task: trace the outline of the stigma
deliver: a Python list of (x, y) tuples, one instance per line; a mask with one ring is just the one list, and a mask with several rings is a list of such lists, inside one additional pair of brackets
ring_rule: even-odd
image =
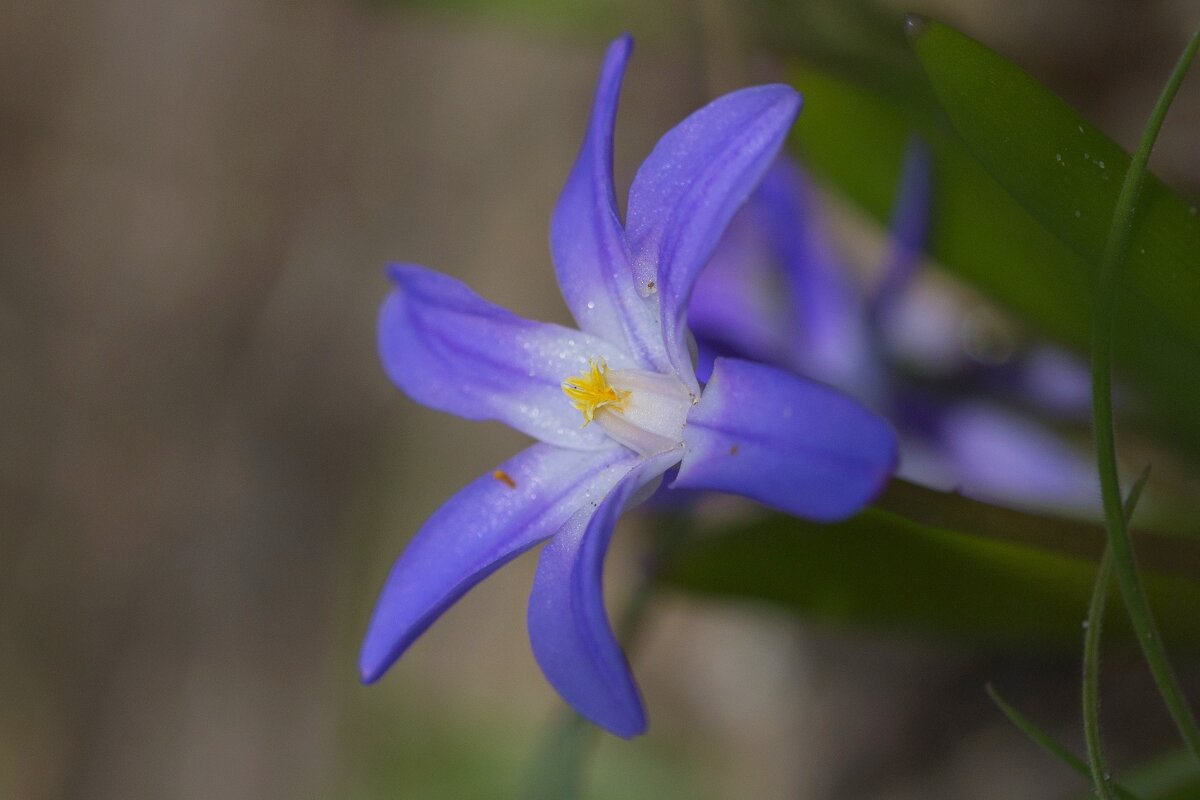
[(652, 455), (682, 446), (682, 434), (687, 415), (696, 398), (676, 376), (640, 370), (609, 370), (603, 359), (592, 359), (586, 371), (562, 381), (562, 390), (575, 408), (582, 413), (584, 426), (596, 421), (613, 440), (643, 455)]

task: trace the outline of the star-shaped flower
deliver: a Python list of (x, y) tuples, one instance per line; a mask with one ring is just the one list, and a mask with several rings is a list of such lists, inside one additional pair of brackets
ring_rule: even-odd
[(391, 380), (418, 402), (471, 419), (500, 420), (540, 441), (462, 489), (429, 519), (404, 550), (388, 576), (364, 642), (360, 664), (364, 681), (373, 682), (446, 608), (499, 566), (545, 540), (527, 613), (533, 654), (553, 687), (582, 715), (619, 736), (639, 735), (646, 727), (641, 699), (605, 613), (601, 583), (604, 556), (617, 519), (626, 506), (646, 495), (669, 467), (680, 465), (676, 486), (734, 492), (812, 520), (835, 520), (855, 513), (877, 493), (892, 471), (896, 457), (895, 435), (884, 421), (836, 390), (770, 367), (735, 359), (718, 359), (706, 387), (697, 381), (684, 315), (693, 284), (728, 224), (775, 158), (800, 107), (799, 94), (785, 85), (765, 85), (727, 94), (693, 114), (663, 137), (639, 170), (631, 187), (625, 226), (619, 220), (612, 180), (612, 138), (619, 88), (633, 42), (626, 35), (608, 47), (586, 136), (551, 220), (551, 247), (560, 288), (580, 330), (527, 321), (489, 303), (454, 279), (412, 264), (391, 267), (395, 287), (378, 320), (381, 357)]

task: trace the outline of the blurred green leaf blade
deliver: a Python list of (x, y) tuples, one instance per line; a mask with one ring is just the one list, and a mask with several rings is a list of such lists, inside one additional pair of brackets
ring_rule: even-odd
[[(818, 525), (775, 513), (734, 524), (692, 543), (662, 577), (671, 586), (703, 595), (764, 601), (802, 617), (881, 630), (922, 634), (984, 644), (1024, 644), (1072, 650), (1078, 647), (1104, 533), (1098, 526), (1057, 520), (1001, 509), (989, 519), (986, 504), (917, 488), (923, 502), (945, 502), (951, 510), (930, 512), (944, 522), (931, 526), (878, 506), (837, 525)], [(1197, 541), (1142, 534), (1159, 553), (1156, 564), (1179, 567), (1172, 575), (1147, 571), (1146, 580), (1167, 640), (1192, 649), (1200, 646), (1200, 582), (1196, 582)], [(1111, 640), (1133, 645), (1128, 623), (1121, 615), (1112, 615)], [(946, 522), (971, 518), (971, 508), (983, 511), (975, 528), (946, 527)], [(884, 500), (898, 509), (914, 497)], [(1005, 527), (1018, 526), (1012, 539), (1002, 536)], [(1046, 547), (1029, 543), (1045, 534)]]
[[(910, 17), (910, 41), (942, 106), (957, 131), (979, 162), (1039, 223), (1082, 256), (1090, 266), (1099, 263), (1121, 184), (1131, 159), (1123, 149), (1021, 69), (977, 41), (942, 23)], [(1139, 203), (1139, 223), (1132, 237), (1126, 272), (1127, 287), (1146, 299), (1193, 341), (1200, 336), (1200, 316), (1195, 311), (1200, 292), (1200, 218), (1189, 204), (1154, 177), (1149, 175)]]

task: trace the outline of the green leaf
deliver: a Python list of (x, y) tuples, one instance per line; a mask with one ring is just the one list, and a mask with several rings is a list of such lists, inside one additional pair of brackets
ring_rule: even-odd
[[(1088, 764), (1070, 751), (1004, 699), (999, 694), (991, 684), (986, 684), (985, 690), (993, 702), (1010, 721), (1032, 741), (1086, 779), (1091, 777)], [(1105, 784), (1111, 787), (1114, 793), (1123, 800), (1137, 800), (1137, 796), (1118, 783)]]
[[(794, 128), (793, 148), (817, 177), (834, 186), (882, 222), (890, 216), (901, 159), (910, 133), (918, 131), (934, 153), (932, 227), (927, 249), (940, 264), (987, 295), (1038, 333), (1082, 352), (1087, 347), (1096, 266), (1045, 228), (983, 167), (943, 116), (912, 105), (904, 106), (807, 65), (795, 63), (790, 80), (805, 95), (805, 109)], [(1115, 359), (1122, 378), (1148, 401), (1137, 420), (1142, 428), (1158, 436), (1166, 445), (1200, 457), (1200, 414), (1194, 413), (1200, 392), (1200, 337), (1168, 325), (1166, 312), (1145, 298), (1121, 304), (1117, 320), (1121, 334), (1115, 342)], [(1102, 185), (1119, 184), (1121, 175), (1115, 173)]]
[[(956, 30), (937, 22), (910, 17), (910, 40), (940, 102), (956, 130), (982, 165), (1039, 223), (1093, 265), (1099, 265), (1119, 192), (1131, 159), (1124, 150), (1022, 70), (993, 51)], [(1200, 288), (1200, 219), (1195, 208), (1149, 174), (1138, 202), (1139, 218), (1130, 243), (1126, 272), (1128, 288), (1164, 315), (1169, 325), (1193, 342), (1200, 340), (1200, 314), (1196, 314)], [(1130, 110), (1141, 117), (1147, 112), (1155, 99), (1147, 96), (1144, 108)]]
[[(943, 492), (895, 478), (876, 502), (875, 507), (929, 528), (956, 532), (979, 538), (1030, 546), (1097, 563), (1108, 541), (1102, 524), (1082, 520), (1034, 514), (970, 499), (959, 494)], [(1200, 532), (1194, 527), (1175, 530), (1169, 535), (1146, 529), (1135, 529), (1139, 561), (1148, 569), (1200, 581)]]
[[(1104, 535), (1100, 526), (1064, 522), (999, 508), (899, 482), (882, 503), (899, 509), (910, 503), (927, 506), (942, 524), (924, 524), (878, 506), (837, 525), (820, 525), (777, 514), (739, 523), (694, 542), (678, 556), (662, 579), (672, 586), (701, 594), (768, 601), (803, 617), (907, 633), (924, 633), (983, 643), (1032, 644), (1077, 649)], [(1166, 639), (1176, 645), (1200, 646), (1200, 584), (1180, 576), (1147, 571), (1146, 581)], [(1195, 569), (1200, 553), (1197, 541), (1140, 534), (1151, 551), (1160, 548), (1156, 566)], [(1133, 643), (1125, 616), (1114, 614), (1107, 633), (1114, 642)], [(1033, 539), (1043, 534), (1054, 534), (1043, 547), (1007, 539)]]

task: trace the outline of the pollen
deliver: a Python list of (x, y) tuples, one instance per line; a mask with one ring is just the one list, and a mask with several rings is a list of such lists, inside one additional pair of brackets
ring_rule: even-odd
[(591, 359), (589, 368), (579, 375), (566, 379), (561, 385), (563, 391), (574, 407), (584, 415), (584, 427), (593, 421), (597, 411), (604, 407), (611, 407), (614, 411), (623, 412), (624, 403), (630, 392), (619, 390), (610, 385), (608, 378), (608, 367), (603, 359)]

